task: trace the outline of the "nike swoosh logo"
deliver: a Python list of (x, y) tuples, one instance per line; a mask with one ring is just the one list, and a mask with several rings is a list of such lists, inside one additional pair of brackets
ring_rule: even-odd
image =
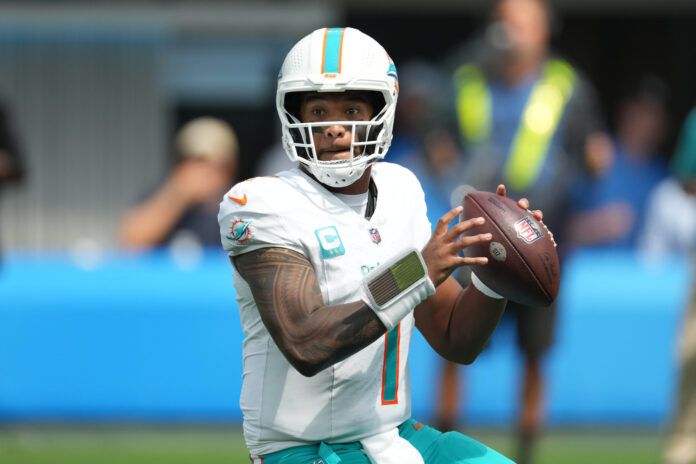
[(240, 198), (234, 197), (230, 195), (227, 195), (228, 198), (236, 203), (243, 206), (246, 205), (247, 201), (247, 196), (245, 193), (244, 196)]

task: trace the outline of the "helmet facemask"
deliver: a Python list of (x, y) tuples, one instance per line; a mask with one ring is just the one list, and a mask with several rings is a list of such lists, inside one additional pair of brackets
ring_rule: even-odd
[[(366, 168), (385, 155), (391, 141), (391, 130), (386, 130), (389, 121), (393, 119), (393, 106), (389, 107), (385, 105), (383, 96), (377, 92), (369, 92), (377, 97), (371, 99), (377, 115), (366, 121), (345, 120), (302, 123), (298, 117), (299, 104), (293, 103), (298, 95), (289, 94), (285, 98), (291, 102), (283, 107), (283, 144), (291, 159), (304, 165), (315, 178), (324, 184), (333, 187), (342, 187), (352, 184), (362, 176)], [(312, 134), (320, 131), (329, 126), (343, 126), (345, 130), (351, 134), (350, 159), (321, 161)]]

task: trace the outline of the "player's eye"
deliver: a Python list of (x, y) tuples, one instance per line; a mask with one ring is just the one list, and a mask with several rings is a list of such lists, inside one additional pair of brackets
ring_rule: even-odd
[(361, 111), (360, 110), (359, 108), (350, 108), (346, 110), (346, 114), (350, 116), (354, 116), (359, 115)]
[(323, 108), (319, 107), (314, 107), (316, 108), (312, 108), (310, 112), (313, 116), (318, 117), (320, 117), (326, 114), (326, 112)]

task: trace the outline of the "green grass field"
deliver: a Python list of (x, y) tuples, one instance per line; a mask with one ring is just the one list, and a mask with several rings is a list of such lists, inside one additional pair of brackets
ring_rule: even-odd
[[(0, 426), (0, 463), (7, 464), (248, 464), (248, 459), (239, 427), (185, 427), (97, 426), (91, 427), (31, 426)], [(537, 464), (653, 464), (658, 463), (662, 437), (654, 430), (612, 430), (602, 429), (597, 431), (583, 430), (550, 430), (539, 446)], [(513, 441), (507, 432), (485, 429), (475, 429), (466, 433), (512, 457)]]

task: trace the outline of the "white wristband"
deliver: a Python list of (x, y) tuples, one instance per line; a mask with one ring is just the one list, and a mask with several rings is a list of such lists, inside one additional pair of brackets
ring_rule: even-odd
[(362, 288), (367, 304), (376, 314), (388, 330), (391, 330), (423, 300), (435, 293), (435, 288), (428, 276), (425, 263), (420, 253), (414, 249), (409, 249), (375, 268), (363, 279)]
[(471, 281), (474, 286), (478, 291), (482, 293), (488, 297), (495, 299), (503, 299), (504, 297), (488, 287), (476, 276), (473, 271), (471, 274)]

